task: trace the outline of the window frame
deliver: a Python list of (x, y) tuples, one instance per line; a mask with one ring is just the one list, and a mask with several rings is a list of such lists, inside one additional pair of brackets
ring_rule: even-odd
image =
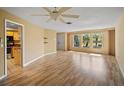
[[(90, 48), (91, 46), (91, 34), (89, 33), (82, 33), (81, 36), (81, 47), (84, 48)], [(86, 34), (88, 34), (89, 39), (88, 46), (89, 47), (85, 47), (83, 41), (84, 43), (83, 36)]]
[[(93, 33), (92, 34), (92, 48), (96, 49), (100, 49), (103, 48), (103, 47), (104, 43), (103, 45), (104, 41), (103, 43), (104, 36), (103, 32), (95, 32)], [(102, 47), (101, 45), (101, 47), (94, 47), (94, 43), (93, 38), (94, 34), (97, 34), (100, 33), (102, 37), (101, 42)]]
[[(72, 38), (72, 43), (74, 48), (80, 48), (81, 44), (81, 38), (80, 34), (74, 34)], [(79, 39), (79, 46), (78, 47), (74, 46), (74, 36), (77, 35)]]

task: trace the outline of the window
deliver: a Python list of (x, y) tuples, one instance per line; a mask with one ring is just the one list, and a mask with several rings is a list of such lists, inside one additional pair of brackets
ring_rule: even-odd
[(93, 36), (93, 48), (102, 48), (102, 46), (103, 44), (102, 45), (103, 41), (102, 43), (103, 39), (103, 34), (101, 33), (94, 33)]
[(74, 45), (72, 46), (76, 47), (80, 47), (80, 36), (78, 35), (74, 35), (74, 43), (73, 41)]
[(82, 46), (85, 48), (89, 48), (90, 46), (89, 47), (90, 43), (90, 34), (86, 34), (88, 33), (82, 35), (82, 44), (83, 42)]

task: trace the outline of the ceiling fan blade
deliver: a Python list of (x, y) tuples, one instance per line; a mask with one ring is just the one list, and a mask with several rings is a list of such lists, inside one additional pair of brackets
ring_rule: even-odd
[(58, 12), (61, 14), (62, 13), (70, 9), (72, 7), (63, 7), (61, 8), (60, 8)]
[(67, 14), (62, 14), (63, 17), (74, 18), (79, 18), (79, 15), (75, 15)]
[(41, 15), (43, 14), (33, 14), (30, 16), (51, 16), (47, 14), (45, 14)]
[(63, 20), (65, 19), (60, 18), (58, 19), (63, 23), (67, 23)]
[(49, 8), (45, 7), (42, 8), (47, 11), (49, 13), (51, 13), (51, 10)]

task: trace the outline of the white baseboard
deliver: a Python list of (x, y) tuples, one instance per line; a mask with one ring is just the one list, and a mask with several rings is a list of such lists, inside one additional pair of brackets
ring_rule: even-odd
[(25, 67), (39, 59), (43, 57), (45, 55), (41, 55), (43, 56), (40, 56), (24, 64), (23, 67)]
[(0, 77), (0, 80), (4, 79), (4, 78), (8, 76), (6, 75), (4, 75)]
[(124, 79), (124, 72), (121, 66), (117, 60), (116, 60), (120, 69), (121, 72)]
[(23, 67), (25, 67), (39, 59), (45, 56), (56, 53), (57, 52), (51, 52), (53, 53), (48, 53), (38, 57), (24, 64)]
[(43, 55), (45, 56), (50, 55), (55, 53), (57, 52), (53, 52), (49, 53)]

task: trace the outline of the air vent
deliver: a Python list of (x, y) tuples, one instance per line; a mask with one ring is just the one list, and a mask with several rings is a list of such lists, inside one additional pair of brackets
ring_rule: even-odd
[(72, 24), (72, 22), (66, 22), (66, 24)]

